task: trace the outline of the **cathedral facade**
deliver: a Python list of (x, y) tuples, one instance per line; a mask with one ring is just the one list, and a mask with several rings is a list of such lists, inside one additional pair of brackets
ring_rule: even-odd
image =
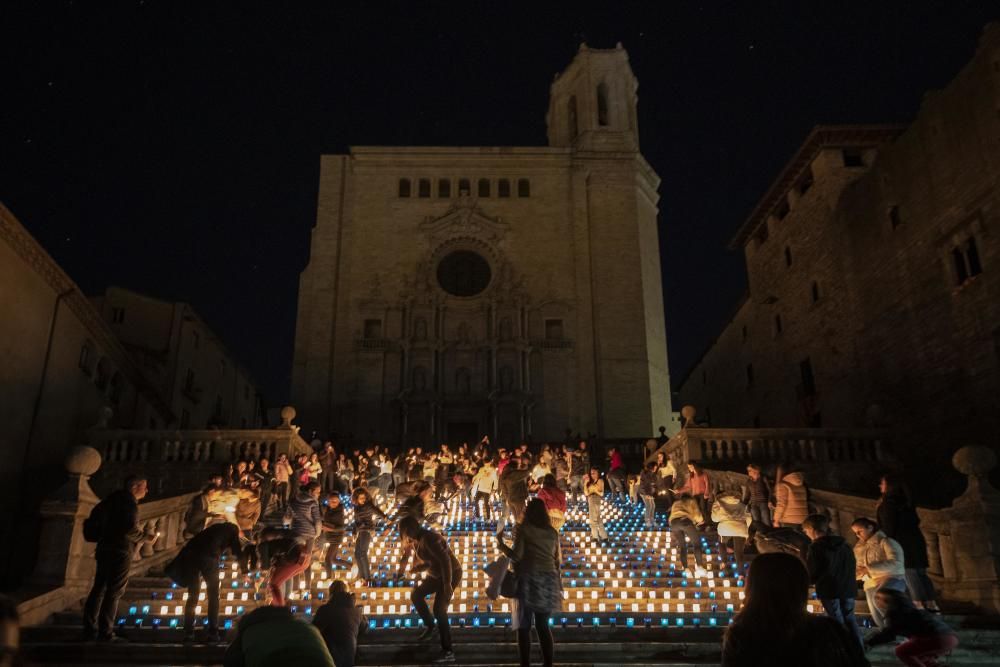
[(671, 413), (657, 224), (659, 179), (640, 153), (636, 119), (637, 83), (623, 48), (596, 50), (583, 46), (567, 69), (552, 83), (547, 117), (548, 147), (352, 147), (349, 154), (322, 156), (317, 221), (312, 233), (310, 260), (300, 279), (292, 393), (302, 424), (343, 437), (428, 447), (441, 442), (476, 441), (485, 434), (501, 444), (562, 439), (567, 429), (613, 438), (649, 436), (668, 423)]

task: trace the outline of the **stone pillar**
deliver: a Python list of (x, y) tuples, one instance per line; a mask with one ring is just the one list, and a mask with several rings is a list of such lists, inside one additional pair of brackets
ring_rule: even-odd
[(967, 490), (954, 501), (949, 512), (950, 540), (954, 558), (954, 574), (950, 576), (946, 557), (943, 565), (947, 597), (971, 602), (990, 612), (1000, 612), (1000, 493), (989, 483), (988, 474), (996, 465), (996, 455), (991, 449), (979, 446), (967, 446), (958, 450), (952, 459), (953, 466), (968, 477)]
[(38, 561), (31, 577), (32, 585), (47, 586), (67, 586), (86, 589), (92, 581), (96, 566), (94, 558), (95, 544), (86, 542), (83, 537), (83, 523), (99, 500), (89, 486), (88, 480), (101, 466), (101, 457), (97, 450), (83, 445), (72, 449), (65, 463), (70, 479), (40, 506), (41, 530)]

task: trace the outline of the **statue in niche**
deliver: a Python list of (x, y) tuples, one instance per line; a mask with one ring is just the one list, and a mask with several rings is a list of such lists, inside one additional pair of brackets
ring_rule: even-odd
[(418, 391), (426, 389), (427, 381), (427, 373), (425, 368), (421, 366), (413, 367), (412, 374), (412, 380), (413, 388)]
[(503, 317), (500, 322), (499, 329), (499, 337), (501, 341), (510, 341), (513, 337), (513, 329), (511, 317)]
[(414, 327), (414, 340), (421, 341), (426, 340), (427, 336), (427, 323), (425, 317), (419, 317), (415, 320)]
[(456, 370), (456, 389), (458, 394), (465, 396), (471, 395), (471, 375), (469, 369), (463, 367)]
[(467, 322), (461, 322), (457, 329), (457, 337), (460, 342), (465, 343), (469, 342), (470, 336), (469, 328)]
[(501, 391), (508, 392), (512, 389), (513, 383), (513, 372), (510, 366), (502, 366), (499, 371), (499, 383)]

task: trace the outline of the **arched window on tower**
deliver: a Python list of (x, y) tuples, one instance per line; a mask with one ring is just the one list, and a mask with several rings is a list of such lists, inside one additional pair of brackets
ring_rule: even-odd
[(407, 198), (411, 196), (411, 183), (410, 179), (406, 178), (400, 178), (399, 181), (398, 196), (402, 198)]
[(505, 198), (510, 197), (511, 193), (511, 185), (509, 179), (498, 179), (498, 197)]
[(530, 197), (530, 183), (529, 179), (522, 178), (517, 180), (517, 191), (518, 197)]
[(458, 191), (460, 196), (471, 196), (471, 187), (469, 179), (464, 178), (459, 180)]
[(579, 133), (576, 96), (570, 96), (567, 107), (567, 115), (569, 132), (571, 141), (577, 137)]
[(485, 178), (481, 178), (478, 182), (478, 197), (490, 197), (490, 183), (489, 179)]
[(451, 195), (451, 181), (448, 179), (439, 179), (438, 184), (438, 198), (449, 198)]
[(418, 196), (421, 198), (427, 198), (431, 196), (431, 180), (423, 178), (418, 180)]
[(609, 126), (609, 121), (608, 92), (607, 86), (603, 81), (597, 88), (597, 102), (598, 124), (601, 126)]

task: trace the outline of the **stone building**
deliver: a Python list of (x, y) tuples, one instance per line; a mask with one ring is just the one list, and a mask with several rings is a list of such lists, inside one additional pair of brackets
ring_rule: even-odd
[(64, 481), (63, 464), (69, 449), (84, 442), (84, 431), (98, 423), (105, 406), (113, 410), (108, 426), (133, 429), (171, 422), (174, 418), (171, 409), (85, 295), (8, 210), (0, 204), (0, 447), (5, 461), (0, 468), (0, 508), (0, 563), (6, 579), (19, 576), (30, 563), (38, 503)]
[(304, 426), (358, 438), (428, 445), (441, 441), (472, 441), (487, 433), (501, 443), (562, 438), (567, 428), (612, 437), (647, 436), (668, 423), (671, 415), (657, 226), (658, 178), (640, 153), (636, 117), (637, 83), (623, 48), (599, 50), (582, 46), (570, 66), (552, 82), (547, 120), (548, 147), (353, 147), (348, 155), (322, 156), (317, 221), (312, 233), (310, 262), (301, 275), (292, 392)]
[(989, 25), (974, 57), (944, 89), (928, 93), (914, 122), (907, 127), (841, 126), (814, 128), (730, 243), (745, 254), (749, 288), (734, 317), (679, 385), (681, 401), (696, 405), (714, 426), (889, 426), (909, 445), (900, 454), (936, 461), (962, 443), (995, 444), (1000, 406), (1000, 142), (1000, 25)]
[[(219, 338), (187, 303), (165, 301), (118, 287), (109, 287), (104, 294), (92, 300), (110, 327), (140, 365), (144, 374), (167, 400), (176, 419), (174, 426), (182, 429), (195, 428), (255, 428), (264, 425), (264, 414), (260, 392), (249, 372), (238, 363)], [(154, 422), (149, 424), (152, 429), (161, 426)]]

